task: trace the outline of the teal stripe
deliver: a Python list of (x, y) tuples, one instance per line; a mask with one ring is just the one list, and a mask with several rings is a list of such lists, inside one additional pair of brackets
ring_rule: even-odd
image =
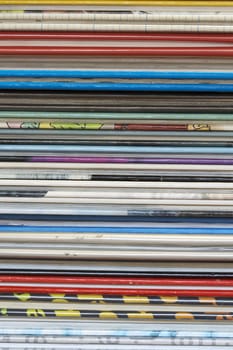
[(43, 118), (47, 119), (51, 118), (64, 119), (80, 118), (85, 119), (139, 119), (172, 120), (222, 120), (229, 120), (233, 121), (233, 114), (219, 114), (207, 113), (209, 114), (201, 113), (166, 113), (116, 113), (112, 112), (108, 113), (104, 112), (33, 112), (11, 111), (0, 111), (0, 118)]

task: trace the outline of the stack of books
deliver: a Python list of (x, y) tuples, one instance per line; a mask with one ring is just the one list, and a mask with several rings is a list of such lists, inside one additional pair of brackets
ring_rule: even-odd
[(233, 348), (233, 140), (233, 1), (81, 0), (0, 0), (0, 349), (51, 350), (57, 349), (76, 350), (205, 350)]

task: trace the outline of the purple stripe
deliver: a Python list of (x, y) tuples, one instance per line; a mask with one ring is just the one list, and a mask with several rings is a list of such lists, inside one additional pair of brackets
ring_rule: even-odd
[(223, 159), (201, 158), (135, 158), (113, 157), (71, 157), (49, 156), (34, 156), (30, 158), (30, 162), (53, 162), (76, 163), (133, 163), (156, 164), (199, 164), (220, 165), (233, 165), (233, 159)]

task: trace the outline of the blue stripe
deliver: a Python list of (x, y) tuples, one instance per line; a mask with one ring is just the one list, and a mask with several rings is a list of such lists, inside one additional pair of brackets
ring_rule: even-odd
[(223, 72), (181, 71), (137, 71), (129, 70), (125, 71), (113, 70), (103, 70), (105, 71), (97, 70), (43, 70), (45, 69), (37, 70), (28, 70), (0, 69), (0, 77), (6, 77), (13, 78), (11, 77), (40, 78), (45, 78), (49, 77), (60, 78), (109, 78), (132, 79), (207, 79), (214, 80), (216, 79), (233, 80), (233, 72)]
[(174, 227), (153, 228), (143, 227), (122, 227), (102, 226), (83, 226), (79, 227), (73, 226), (35, 226), (27, 225), (29, 226), (17, 225), (4, 225), (0, 227), (0, 232), (12, 232), (16, 233), (27, 232), (46, 232), (75, 233), (73, 232), (82, 233), (102, 233), (121, 234), (125, 234), (129, 233), (134, 234), (198, 234), (202, 234), (219, 235), (217, 234), (232, 235), (233, 233), (233, 228), (220, 228), (222, 227), (214, 228), (210, 227), (208, 228), (204, 227), (200, 228), (190, 227), (184, 227), (180, 228)]
[(88, 83), (66, 82), (21, 82), (14, 81), (10, 82), (0, 82), (0, 89), (9, 90), (56, 90), (79, 91), (143, 91), (160, 92), (158, 91), (183, 92), (233, 92), (233, 84), (171, 84), (157, 84), (149, 83), (145, 84), (141, 83)]

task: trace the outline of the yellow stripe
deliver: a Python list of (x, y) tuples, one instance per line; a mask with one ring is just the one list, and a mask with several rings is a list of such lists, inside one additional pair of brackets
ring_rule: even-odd
[(51, 303), (68, 303), (68, 300), (65, 299), (65, 295), (66, 297), (65, 293), (52, 293), (48, 295), (52, 296), (50, 297), (54, 299), (50, 300), (53, 302)]
[(131, 319), (154, 319), (154, 315), (152, 313), (146, 312), (141, 312), (137, 313), (132, 312), (128, 313), (128, 318)]
[(47, 5), (112, 5), (116, 6), (125, 5), (130, 5), (153, 6), (209, 6), (233, 6), (233, 1), (214, 1), (212, 0), (208, 1), (196, 0), (192, 1), (186, 0), (177, 0), (179, 1), (173, 0), (142, 0), (102, 0), (0, 0), (0, 5), (42, 5), (40, 4)]
[[(100, 123), (86, 123), (80, 122), (82, 123), (76, 122), (40, 122), (39, 125), (39, 129), (68, 129), (73, 130), (71, 129), (77, 130), (98, 130), (102, 128), (104, 124)], [(33, 127), (33, 122), (28, 122), (29, 128), (31, 123), (32, 127)]]
[(183, 312), (179, 312), (175, 314), (175, 318), (178, 320), (189, 319), (189, 320), (193, 320), (194, 318), (193, 314), (191, 313), (185, 312), (181, 313)]
[(26, 309), (26, 313), (28, 317), (46, 317), (45, 311), (41, 309)]
[(144, 304), (149, 304), (149, 299), (148, 297), (136, 296), (123, 296), (123, 299), (124, 303), (131, 304), (129, 303)]
[(74, 310), (54, 310), (55, 315), (58, 317), (78, 317), (80, 318), (81, 316), (80, 311)]
[(118, 317), (116, 313), (112, 312), (111, 312), (103, 311), (105, 312), (100, 312), (99, 314), (99, 318), (102, 319), (117, 319)]
[(173, 304), (171, 303), (176, 303), (178, 299), (178, 297), (176, 296), (160, 296), (160, 299), (165, 303), (169, 303)]
[(49, 293), (49, 296), (52, 298), (63, 298), (67, 295), (64, 293)]
[(78, 300), (91, 301), (104, 301), (104, 299), (103, 295), (99, 294), (78, 294), (77, 297)]
[(199, 302), (202, 303), (208, 303), (217, 305), (216, 300), (214, 297), (199, 297)]
[[(43, 122), (38, 123), (39, 125), (39, 129), (52, 129), (51, 124), (50, 122), (45, 121)], [(29, 125), (31, 124), (33, 127), (33, 122), (29, 123), (31, 122), (27, 122), (28, 126)]]
[(13, 293), (14, 297), (18, 299), (20, 301), (25, 302), (30, 300), (31, 298), (31, 297), (30, 293)]
[(191, 131), (211, 131), (211, 125), (207, 124), (196, 123), (194, 124), (188, 124), (188, 130)]
[(0, 311), (0, 315), (3, 316), (8, 316), (8, 312), (7, 308), (1, 308)]

